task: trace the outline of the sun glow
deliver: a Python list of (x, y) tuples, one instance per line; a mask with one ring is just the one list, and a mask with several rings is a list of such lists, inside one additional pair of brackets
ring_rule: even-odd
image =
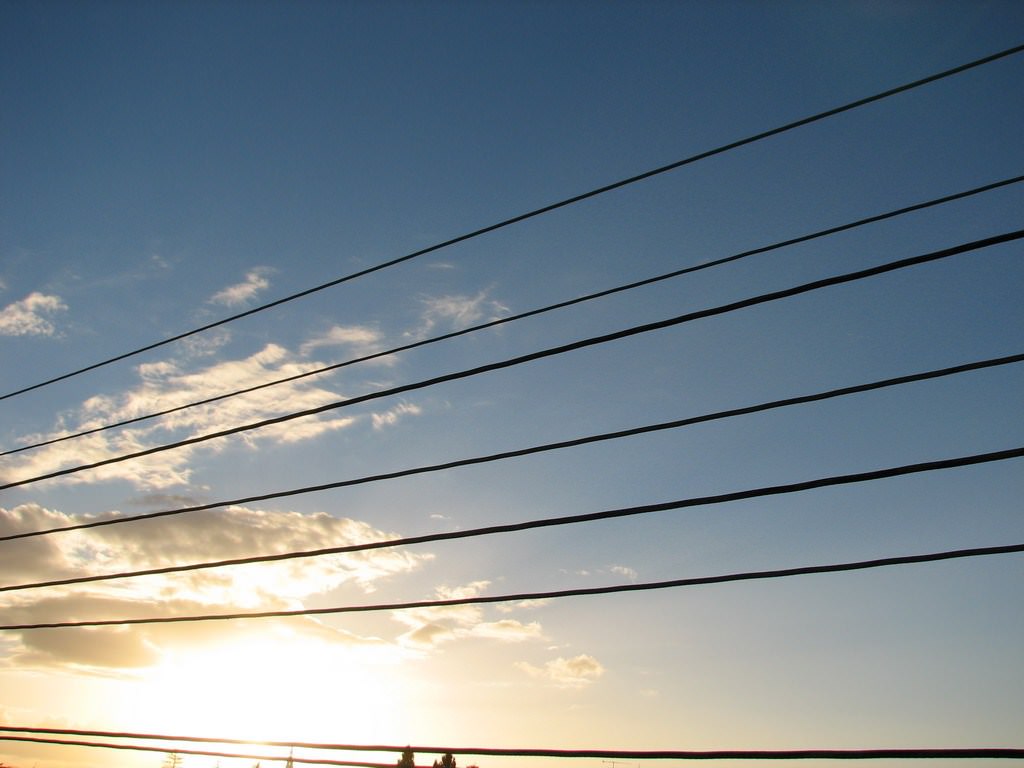
[(136, 713), (161, 732), (199, 734), (259, 740), (314, 740), (355, 743), (387, 741), (404, 731), (404, 710), (394, 673), (394, 655), (372, 647), (349, 646), (278, 630), (181, 652), (169, 653), (146, 675), (138, 705), (145, 706), (146, 713)]

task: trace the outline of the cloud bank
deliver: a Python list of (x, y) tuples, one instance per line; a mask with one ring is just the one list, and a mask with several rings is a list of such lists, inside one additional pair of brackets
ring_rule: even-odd
[[(0, 583), (14, 584), (153, 567), (373, 541), (398, 536), (359, 521), (327, 515), (233, 507), (228, 509), (91, 529), (0, 544)], [(414, 571), (433, 556), (398, 550), (380, 550), (270, 563), (0, 594), (0, 616), (5, 624), (303, 608), (310, 599), (350, 583), (364, 592), (373, 591), (379, 581)], [(154, 665), (166, 653), (253, 631), (251, 622), (202, 622), (186, 624), (32, 630), (12, 635), (17, 641), (1, 665), (25, 668), (60, 667), (89, 672), (127, 670)], [(0, 508), (0, 535), (70, 524), (84, 520), (30, 503), (10, 509)], [(291, 634), (346, 645), (384, 644), (382, 640), (333, 629), (310, 617), (260, 621), (260, 630), (285, 629)]]

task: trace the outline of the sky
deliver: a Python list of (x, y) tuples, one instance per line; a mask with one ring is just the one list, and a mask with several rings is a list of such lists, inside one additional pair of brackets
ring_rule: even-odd
[[(1014, 2), (33, 2), (0, 3), (0, 392), (9, 393), (599, 187), (1015, 46), (1024, 40), (1024, 6)], [(1013, 554), (854, 572), (609, 595), (242, 621), (0, 631), (0, 724), (337, 743), (643, 750), (1024, 746), (1024, 556)], [(418, 257), (86, 373), (0, 400), (0, 446), (5, 451), (364, 356), (1017, 176), (1024, 171), (1024, 54), (1018, 54)], [(304, 488), (662, 422), (1022, 352), (1024, 261), (1018, 241), (266, 427), (0, 491), (0, 536)], [(834, 399), (495, 462), (146, 520), (0, 542), (0, 586), (352, 544), (671, 501), (1020, 447), (1024, 436), (1024, 365), (1019, 363)], [(0, 593), (0, 624), (303, 609), (551, 591), (795, 567), (1024, 542), (1020, 459), (796, 493), (539, 530), (226, 568)], [(450, 373), (1020, 229), (1024, 190), (1014, 184), (958, 201), (148, 421), (0, 457), (0, 485)], [(157, 767), (164, 755), (0, 742), (0, 761), (22, 768)], [(547, 762), (458, 757), (485, 768)], [(186, 768), (214, 768), (215, 758), (188, 757)]]

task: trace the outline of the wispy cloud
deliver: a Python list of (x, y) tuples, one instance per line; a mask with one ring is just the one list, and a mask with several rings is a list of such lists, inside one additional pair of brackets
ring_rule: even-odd
[(533, 609), (547, 605), (550, 601), (545, 599), (533, 599), (531, 600), (523, 600), (512, 603), (504, 603), (496, 605), (497, 610), (504, 613), (509, 613), (515, 610)]
[(403, 417), (412, 415), (413, 416), (421, 414), (422, 410), (419, 406), (403, 402), (388, 410), (380, 413), (374, 413), (372, 416), (372, 422), (374, 429), (379, 430), (395, 425)]
[[(572, 572), (573, 575), (588, 578), (608, 574), (612, 574), (634, 580), (638, 579), (638, 573), (634, 568), (619, 564), (614, 564), (605, 568), (589, 569), (579, 569)], [(570, 572), (565, 569), (559, 569), (563, 573), (567, 574)]]
[(627, 578), (631, 580), (636, 580), (638, 577), (638, 572), (634, 569), (630, 567), (621, 565), (613, 565), (609, 567), (609, 571), (614, 574)]
[(306, 355), (319, 348), (344, 346), (350, 348), (358, 355), (371, 354), (381, 349), (382, 335), (378, 330), (365, 326), (334, 326), (326, 332), (309, 340), (302, 344), (299, 351), (301, 355)]
[(242, 282), (228, 286), (215, 294), (207, 302), (231, 307), (243, 304), (253, 299), (256, 295), (270, 286), (267, 276), (273, 271), (267, 267), (255, 267), (245, 274), (245, 278)]
[(593, 683), (604, 674), (605, 669), (594, 657), (586, 654), (582, 654), (571, 658), (559, 657), (545, 663), (541, 668), (523, 661), (516, 664), (518, 668), (532, 677), (549, 682), (561, 687), (582, 687)]
[(68, 309), (59, 296), (33, 292), (23, 299), (12, 303), (0, 310), (0, 335), (11, 336), (53, 336), (57, 330), (50, 318), (55, 314)]
[(420, 338), (428, 335), (436, 329), (459, 330), (481, 322), (485, 319), (490, 320), (497, 319), (508, 313), (508, 307), (497, 301), (489, 298), (487, 291), (482, 291), (474, 296), (456, 295), (448, 295), (421, 299), (424, 306), (420, 326), (415, 331), (406, 333), (405, 336)]
[[(269, 418), (289, 411), (310, 409), (341, 398), (339, 392), (319, 386), (311, 379), (303, 379), (226, 400), (184, 410), (138, 426), (96, 434), (19, 455), (0, 470), (0, 478), (7, 480), (48, 473), (69, 466), (95, 462), (168, 442)], [(210, 398), (224, 393), (301, 373), (321, 365), (315, 361), (299, 360), (282, 347), (272, 344), (245, 358), (219, 361), (199, 368), (186, 369), (183, 361), (173, 359), (138, 365), (139, 384), (117, 395), (94, 396), (66, 415), (51, 433), (23, 436), (23, 442), (34, 442), (141, 416), (149, 413)], [(197, 450), (222, 451), (224, 441), (213, 441), (66, 476), (61, 482), (88, 483), (117, 479), (128, 480), (140, 488), (160, 490), (188, 482), (191, 476), (191, 461)], [(356, 424), (357, 417), (325, 414), (276, 425), (239, 436), (251, 447), (263, 442), (285, 444), (308, 440)], [(408, 405), (405, 411), (383, 416), (384, 422), (393, 421), (414, 407)]]

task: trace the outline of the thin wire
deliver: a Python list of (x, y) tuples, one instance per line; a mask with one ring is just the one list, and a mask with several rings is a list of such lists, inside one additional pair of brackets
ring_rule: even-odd
[(326, 289), (506, 227), (641, 181), (696, 162), (842, 113), (1024, 51), (1022, 44), (955, 67), (783, 125), (591, 190), (475, 230), (391, 260), (321, 284), (316, 286), (130, 351), (0, 396), (1, 401), (142, 353)]
[(552, 591), (364, 605), (253, 612), (57, 622), (0, 625), (0, 631), (22, 631), (40, 629), (138, 625), (308, 616), (349, 613), (361, 613), (554, 599), (710, 585), (715, 584), (870, 569), (882, 567), (1024, 552), (1024, 543), (1009, 545), (973, 548), (832, 564), (735, 573), (712, 576), (684, 578), (671, 580)]
[[(798, 750), (627, 750), (457, 747), (335, 744), (321, 743), (266, 741), (246, 741), (238, 739), (120, 733), (58, 729), (43, 729), (2, 727), (0, 731), (92, 735), (114, 738), (151, 739), (165, 741), (184, 741), (303, 748), (320, 750), (402, 752), (408, 750), (422, 754), (570, 758), (589, 758), (706, 760), (713, 759), (787, 760), (800, 759), (922, 759), (947, 758), (971, 759), (988, 758), (1024, 758), (1024, 749), (1003, 747), (959, 748), (802, 749)], [(280, 761), (287, 760), (288, 756), (262, 756), (174, 748), (8, 736), (0, 736), (0, 740), (25, 741), (52, 744), (199, 755)], [(291, 757), (292, 762), (377, 768), (393, 768), (392, 764), (366, 763)]]
[(1024, 453), (1022, 449), (981, 454), (828, 477), (779, 485), (762, 487), (713, 495), (575, 515), (543, 518), (513, 523), (330, 547), (184, 564), (139, 570), (81, 576), (13, 585), (0, 586), (0, 592), (6, 592), (107, 581), (119, 579), (168, 574), (235, 566), (332, 555), (518, 532), (535, 529), (577, 524), (736, 501), (801, 492), (809, 490), (850, 484), (1018, 458)]
[(492, 363), (334, 402), (328, 404), (201, 435), (90, 463), (75, 466), (0, 485), (0, 491), (200, 443), (362, 403), (515, 366), (541, 359), (662, 329), (705, 318), (723, 314), (829, 287), (859, 280), (1024, 238), (1024, 228), (933, 252), (806, 283), (790, 288), (758, 295), (711, 308), (691, 312), (670, 318), (580, 340)]
[(556, 303), (399, 346), (383, 351), (357, 357), (311, 370), (162, 410), (2, 451), (0, 457), (31, 450), (130, 425), (287, 383), (333, 371), (466, 335), (649, 285), (809, 241), (968, 197), (1024, 181), (1023, 174), (968, 190), (900, 208), (728, 256)]
[(0, 741), (12, 741), (69, 746), (166, 753), (171, 752), (183, 755), (246, 759), (273, 762), (281, 762), (290, 761), (296, 763), (341, 766), (353, 766), (357, 768), (395, 768), (395, 763), (382, 763), (349, 761), (321, 758), (306, 758), (299, 756), (273, 755), (190, 749), (181, 748), (95, 742), (78, 740), (67, 740), (38, 737), (0, 735)]
[(614, 440), (664, 430), (679, 428), (722, 419), (838, 397), (1016, 363), (1024, 362), (1024, 353), (1009, 356), (989, 359), (810, 394), (617, 431), (597, 434), (507, 451), (344, 480), (192, 506), (159, 511), (132, 516), (101, 519), (72, 525), (0, 536), (0, 542), (110, 525), (114, 525), (281, 498), (394, 479), (503, 460), (609, 440)]

